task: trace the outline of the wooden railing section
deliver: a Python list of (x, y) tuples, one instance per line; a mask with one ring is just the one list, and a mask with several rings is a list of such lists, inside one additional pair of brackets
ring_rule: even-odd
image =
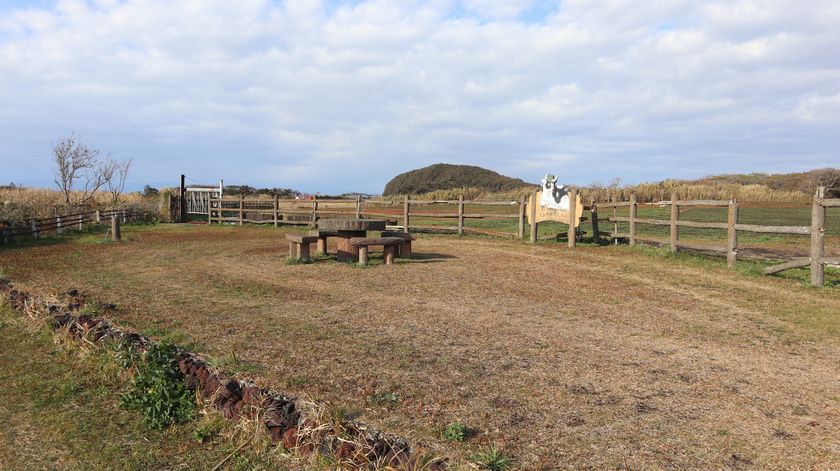
[(0, 227), (0, 242), (9, 243), (17, 239), (27, 237), (38, 238), (49, 232), (62, 233), (67, 229), (76, 228), (80, 230), (84, 228), (84, 225), (93, 223), (100, 224), (104, 221), (109, 224), (112, 217), (117, 217), (123, 224), (135, 218), (134, 212), (129, 209), (112, 209), (110, 210), (97, 210), (45, 218), (30, 219), (28, 227), (4, 226)]
[[(460, 235), (474, 233), (514, 236), (521, 238), (524, 231), (524, 213), (521, 209), (524, 200), (516, 201), (466, 200), (413, 200), (407, 197), (401, 200), (369, 199), (342, 200), (330, 199), (297, 200), (283, 199), (259, 199), (235, 198), (212, 199), (208, 223), (228, 222), (240, 225), (246, 223), (279, 225), (311, 225), (319, 219), (332, 217), (379, 218), (389, 220), (389, 227), (407, 231), (451, 233)], [(518, 234), (512, 234), (469, 227), (465, 222), (471, 220), (506, 220), (519, 219)], [(452, 220), (454, 224), (423, 224), (424, 220)], [(504, 211), (503, 207), (511, 207), (512, 211)], [(479, 210), (475, 207), (488, 209)]]
[[(765, 268), (763, 272), (767, 275), (791, 269), (809, 266), (811, 274), (811, 283), (816, 286), (823, 286), (825, 278), (825, 265), (839, 264), (837, 258), (825, 257), (826, 207), (840, 207), (840, 199), (825, 199), (825, 187), (820, 187), (816, 192), (813, 200), (811, 226), (788, 226), (745, 224), (739, 222), (739, 203), (734, 200), (680, 200), (677, 194), (672, 194), (670, 202), (659, 203), (670, 205), (670, 220), (639, 218), (637, 211), (638, 206), (635, 197), (631, 195), (630, 201), (597, 203), (597, 208), (613, 208), (613, 216), (603, 219), (614, 223), (614, 230), (610, 235), (614, 240), (627, 239), (632, 247), (641, 242), (664, 246), (668, 246), (670, 251), (675, 253), (683, 249), (723, 254), (727, 259), (728, 266), (733, 267), (738, 260), (738, 232), (806, 235), (811, 235), (810, 256), (797, 258), (784, 263)], [(680, 227), (724, 230), (727, 232), (726, 245), (716, 246), (690, 244), (680, 241)], [(727, 222), (689, 221), (680, 218), (680, 207), (705, 206), (727, 208)], [(668, 240), (638, 237), (637, 224), (670, 226), (670, 236)], [(629, 223), (629, 233), (618, 233), (618, 222)], [(617, 216), (617, 208), (629, 207), (629, 216)]]
[[(658, 203), (670, 207), (670, 219), (658, 219), (638, 216), (638, 204), (635, 195), (630, 195), (629, 201), (593, 202), (583, 208), (591, 213), (582, 220), (590, 219), (592, 240), (599, 242), (606, 236), (616, 242), (625, 238), (631, 247), (643, 243), (667, 246), (674, 253), (684, 250), (696, 250), (724, 255), (730, 268), (738, 261), (738, 234), (743, 232), (806, 235), (811, 235), (810, 255), (766, 268), (766, 275), (794, 268), (811, 266), (811, 282), (815, 285), (824, 285), (825, 264), (838, 264), (838, 259), (825, 257), (825, 209), (831, 207), (840, 207), (840, 199), (826, 199), (824, 188), (820, 188), (814, 196), (811, 226), (790, 226), (747, 224), (739, 222), (740, 208), (736, 200), (680, 200), (678, 194), (671, 194), (671, 201)], [(536, 205), (531, 205), (530, 201), (536, 201), (534, 194), (530, 200), (523, 196), (518, 200), (464, 200), (462, 196), (456, 200), (416, 200), (407, 196), (400, 200), (374, 199), (317, 199), (309, 200), (228, 198), (212, 199), (208, 223), (295, 225), (314, 226), (318, 219), (333, 217), (382, 218), (389, 221), (388, 228), (411, 232), (429, 232), (459, 234), (480, 234), (513, 237), (524, 241), (528, 211), (534, 216)], [(700, 245), (680, 240), (680, 230), (684, 227), (726, 231), (726, 245)], [(681, 218), (681, 208), (698, 206), (723, 208), (727, 211), (726, 222), (693, 221)], [(468, 220), (517, 220), (516, 233), (498, 231), (465, 225)], [(669, 226), (669, 237), (665, 239), (639, 237), (638, 225)], [(570, 221), (566, 222), (568, 229), (568, 245), (573, 248), (583, 232)], [(531, 224), (529, 242), (536, 243), (538, 239), (538, 224)], [(606, 232), (600, 230), (600, 222), (613, 223), (612, 231)], [(427, 224), (429, 220), (452, 220), (453, 224)], [(628, 232), (620, 233), (618, 223), (627, 223)], [(629, 216), (619, 216), (617, 210), (627, 208)], [(605, 217), (599, 213), (611, 210), (613, 216)], [(570, 200), (575, 201), (576, 190), (571, 189)], [(576, 208), (572, 207), (568, 213), (575, 214)]]

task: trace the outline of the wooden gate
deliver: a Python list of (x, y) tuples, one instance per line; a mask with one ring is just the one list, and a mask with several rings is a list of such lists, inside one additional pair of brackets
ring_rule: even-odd
[(189, 215), (201, 215), (208, 216), (211, 208), (211, 200), (216, 199), (220, 199), (223, 195), (223, 185), (221, 181), (218, 187), (189, 187), (185, 188), (185, 194), (187, 213)]

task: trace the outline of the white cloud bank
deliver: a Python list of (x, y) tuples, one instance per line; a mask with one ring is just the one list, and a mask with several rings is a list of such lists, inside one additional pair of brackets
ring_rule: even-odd
[(468, 0), (319, 2), (315, 0), (182, 0), (62, 0), (46, 6), (0, 8), (0, 134), (5, 144), (0, 152), (0, 180), (49, 185), (49, 142), (74, 130), (89, 144), (135, 160), (132, 184), (174, 184), (182, 171), (195, 180), (296, 187), (313, 191), (378, 191), (397, 172), (440, 161), (475, 164), (534, 181), (548, 169), (572, 184), (621, 177), (628, 181), (695, 176), (733, 171), (785, 171), (840, 164), (840, 1), (608, 1)]

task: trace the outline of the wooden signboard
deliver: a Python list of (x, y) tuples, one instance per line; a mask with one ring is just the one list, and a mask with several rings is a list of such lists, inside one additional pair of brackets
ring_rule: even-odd
[[(562, 209), (553, 209), (544, 205), (540, 204), (542, 197), (542, 191), (536, 193), (536, 222), (555, 221), (568, 224), (569, 220), (569, 211)], [(575, 227), (579, 226), (584, 211), (581, 202), (580, 196), (576, 195), (575, 207), (576, 211), (575, 223)], [(528, 211), (528, 223), (533, 224), (531, 213), (532, 212)], [(529, 205), (534, 204), (533, 195), (529, 199)], [(565, 195), (566, 201), (568, 203), (568, 195)], [(568, 204), (563, 204), (564, 207), (568, 207)]]

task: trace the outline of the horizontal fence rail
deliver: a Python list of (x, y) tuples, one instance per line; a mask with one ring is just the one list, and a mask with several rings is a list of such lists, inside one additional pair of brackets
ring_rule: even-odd
[(104, 220), (106, 224), (112, 217), (116, 217), (123, 223), (136, 219), (136, 215), (131, 209), (114, 209), (110, 210), (97, 210), (65, 215), (60, 215), (44, 218), (30, 218), (28, 226), (0, 226), (0, 242), (9, 243), (16, 239), (25, 237), (38, 238), (49, 232), (62, 233), (68, 229), (83, 229), (85, 224), (101, 224)]
[[(772, 274), (795, 268), (810, 267), (812, 285), (823, 286), (825, 265), (837, 265), (838, 258), (825, 257), (825, 236), (826, 224), (825, 220), (826, 208), (840, 207), (840, 199), (825, 199), (825, 188), (821, 186), (813, 197), (811, 226), (791, 226), (749, 224), (739, 223), (739, 205), (737, 201), (711, 200), (680, 200), (677, 194), (672, 194), (670, 201), (659, 202), (656, 207), (671, 207), (670, 219), (641, 218), (637, 216), (638, 205), (631, 194), (630, 201), (597, 203), (598, 208), (612, 208), (614, 216), (602, 219), (614, 223), (613, 231), (609, 234), (616, 242), (620, 239), (627, 239), (632, 246), (639, 242), (669, 247), (670, 251), (675, 253), (682, 249), (723, 254), (727, 257), (728, 266), (733, 267), (738, 258), (738, 232), (746, 232), (768, 234), (811, 235), (810, 257), (798, 258), (764, 269), (764, 274)], [(689, 243), (680, 240), (680, 231), (682, 227), (723, 230), (727, 231), (726, 245), (704, 245)], [(727, 222), (692, 221), (680, 218), (680, 208), (693, 206), (723, 207), (727, 209)], [(638, 236), (637, 229), (638, 224), (670, 227), (670, 238), (661, 239)], [(617, 216), (617, 208), (629, 207), (629, 216)], [(629, 232), (619, 232), (618, 223), (629, 223)]]
[[(211, 198), (206, 218), (208, 223), (255, 224), (310, 226), (314, 227), (320, 218), (379, 218), (388, 220), (388, 228), (412, 232), (488, 235), (524, 239), (528, 201), (524, 196), (517, 200), (510, 199), (500, 200), (422, 200), (405, 197), (401, 200), (393, 199), (310, 199), (249, 198), (241, 197)], [(573, 244), (582, 233), (576, 230), (571, 238)], [(597, 221), (593, 221), (593, 233), (597, 232)], [(585, 211), (593, 208), (584, 205)], [(484, 220), (487, 224), (476, 223)]]
[[(295, 199), (235, 198), (214, 198), (210, 200), (210, 212), (206, 215), (208, 223), (256, 224), (312, 226), (321, 218), (379, 218), (388, 220), (388, 228), (404, 230), (408, 232), (425, 232), (463, 234), (486, 234), (522, 238), (522, 230), (509, 232), (472, 226), (464, 223), (470, 221), (506, 221), (522, 220), (526, 214), (521, 210), (522, 201), (508, 200), (421, 200), (406, 198), (402, 200), (372, 199), (339, 200), (326, 199), (299, 200)], [(521, 221), (519, 226), (525, 227)]]

